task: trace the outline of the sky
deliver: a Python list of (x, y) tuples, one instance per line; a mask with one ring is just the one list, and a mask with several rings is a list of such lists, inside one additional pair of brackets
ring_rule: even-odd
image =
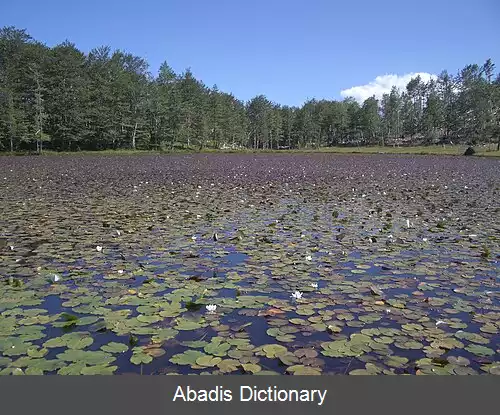
[(426, 80), (446, 69), (453, 74), (470, 63), (481, 64), (490, 57), (500, 70), (500, 1), (496, 0), (364, 0), (209, 0), (99, 0), (72, 1), (64, 0), (3, 0), (0, 5), (0, 26), (13, 26), (26, 30), (37, 40), (52, 47), (68, 39), (86, 54), (94, 47), (105, 45), (145, 58), (149, 63), (151, 72), (155, 75), (164, 60), (179, 74), (188, 68), (209, 87), (215, 85), (245, 101), (262, 93), (272, 101), (285, 105), (300, 105), (308, 99), (342, 99), (349, 95), (361, 101), (374, 94), (378, 97), (395, 85), (402, 87), (418, 72)]

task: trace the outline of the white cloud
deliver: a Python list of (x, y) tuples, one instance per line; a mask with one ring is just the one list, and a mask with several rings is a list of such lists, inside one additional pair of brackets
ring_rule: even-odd
[(412, 73), (401, 75), (389, 74), (377, 76), (374, 81), (364, 85), (357, 86), (343, 90), (340, 93), (343, 98), (352, 97), (361, 103), (368, 98), (374, 95), (376, 98), (380, 99), (384, 93), (389, 93), (393, 85), (395, 87), (403, 91), (410, 80), (420, 75), (422, 81), (426, 82), (432, 79), (437, 79), (436, 75), (423, 72), (419, 72), (417, 73)]

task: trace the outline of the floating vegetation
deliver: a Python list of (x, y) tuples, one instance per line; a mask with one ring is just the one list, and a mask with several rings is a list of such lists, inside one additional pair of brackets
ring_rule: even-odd
[(3, 216), (0, 237), (0, 375), (38, 374), (83, 375), (134, 373), (149, 374), (274, 374), (305, 375), (338, 374), (362, 375), (403, 374), (466, 375), (500, 373), (500, 222), (497, 209), (500, 172), (498, 160), (419, 157), (307, 155), (215, 155), (178, 156), (1, 158), (0, 207)]

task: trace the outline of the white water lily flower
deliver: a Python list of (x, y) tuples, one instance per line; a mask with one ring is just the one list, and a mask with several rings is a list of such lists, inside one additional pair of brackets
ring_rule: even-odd
[(217, 305), (213, 304), (208, 304), (210, 305), (206, 305), (207, 312), (210, 313), (214, 313), (216, 311), (217, 307)]
[(102, 252), (103, 247), (98, 245), (97, 247), (96, 245), (96, 251), (98, 252)]
[(302, 298), (303, 294), (303, 293), (299, 291), (296, 291), (292, 293), (291, 298), (293, 298), (297, 300)]
[(385, 311), (386, 313), (390, 313), (391, 311), (391, 309), (386, 309)]
[(310, 284), (312, 288), (318, 288), (318, 283), (313, 282), (313, 283)]
[(61, 281), (62, 279), (59, 275), (55, 274), (51, 274), (50, 273), (49, 278), (52, 283), (55, 283)]
[(119, 274), (123, 274), (124, 272), (125, 271), (121, 269), (117, 271)]
[(307, 255), (309, 256), (305, 256), (307, 257), (305, 258), (307, 261), (311, 261), (312, 260), (312, 256), (311, 255)]
[(423, 238), (422, 241), (424, 242), (428, 242), (428, 238)]
[(193, 241), (197, 239), (197, 237), (193, 235), (191, 238)]

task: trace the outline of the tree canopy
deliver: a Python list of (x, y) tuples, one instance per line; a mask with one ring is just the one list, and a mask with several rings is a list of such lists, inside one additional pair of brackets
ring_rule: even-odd
[(68, 41), (51, 48), (33, 39), (26, 31), (11, 27), (0, 28), (0, 151), (49, 148), (60, 151), (130, 148), (135, 149), (169, 149), (179, 146), (193, 148), (242, 148), (265, 149), (298, 148), (348, 145), (427, 144), (450, 141), (458, 143), (497, 142), (500, 147), (500, 75), (496, 74), (494, 64), (489, 58), (482, 65), (470, 64), (454, 75), (444, 70), (436, 79), (424, 82), (418, 77), (411, 80), (403, 91), (394, 88), (380, 99), (371, 96), (361, 104), (350, 98), (341, 101), (309, 100), (300, 107), (291, 107), (272, 102), (262, 94), (245, 103), (215, 86), (208, 87), (194, 76), (189, 68), (179, 75), (165, 61), (156, 76), (151, 75), (146, 60), (120, 50), (113, 51), (107, 46), (98, 47), (86, 54)]

